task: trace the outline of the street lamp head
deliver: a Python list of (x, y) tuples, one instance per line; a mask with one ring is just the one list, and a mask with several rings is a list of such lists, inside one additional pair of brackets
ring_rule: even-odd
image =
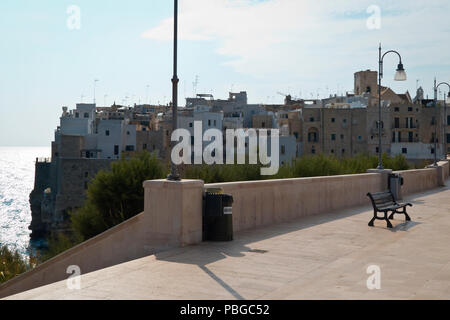
[(397, 68), (394, 80), (397, 81), (405, 81), (407, 80), (407, 76), (402, 63), (399, 63), (398, 68)]
[(449, 91), (446, 99), (446, 103), (450, 104), (450, 91)]

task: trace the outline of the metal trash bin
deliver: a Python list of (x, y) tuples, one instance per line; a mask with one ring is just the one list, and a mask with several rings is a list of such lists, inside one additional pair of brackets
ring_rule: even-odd
[(400, 176), (402, 175), (395, 173), (390, 173), (388, 179), (388, 185), (389, 189), (392, 193), (396, 201), (401, 199), (402, 198), (401, 193), (401, 187), (403, 184), (403, 177)]
[(203, 212), (203, 241), (233, 241), (233, 236), (232, 211), (233, 196), (228, 194), (223, 194), (223, 190), (205, 190)]

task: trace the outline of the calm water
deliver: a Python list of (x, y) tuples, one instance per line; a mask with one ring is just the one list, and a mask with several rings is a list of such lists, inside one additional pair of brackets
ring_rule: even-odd
[(24, 253), (29, 245), (29, 239), (30, 231), (27, 229), (31, 221), (31, 212), (29, 202), (29, 195), (33, 188), (34, 182), (34, 166), (36, 157), (50, 157), (51, 151), (49, 147), (0, 147), (0, 245), (7, 245), (12, 248), (16, 248)]

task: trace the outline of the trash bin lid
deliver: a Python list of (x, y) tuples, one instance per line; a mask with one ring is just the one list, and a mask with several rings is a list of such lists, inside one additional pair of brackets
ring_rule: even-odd
[(205, 188), (205, 192), (212, 194), (223, 194), (224, 192), (225, 191), (221, 188)]

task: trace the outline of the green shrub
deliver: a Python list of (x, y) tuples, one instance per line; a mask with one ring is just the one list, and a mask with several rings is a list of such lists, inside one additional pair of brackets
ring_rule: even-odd
[(21, 256), (18, 250), (12, 251), (5, 246), (0, 246), (0, 284), (10, 280), (16, 276), (34, 268), (37, 264), (37, 260), (31, 253), (28, 259)]
[(237, 181), (246, 181), (259, 180), (263, 179), (260, 173), (260, 165), (241, 164), (243, 165), (236, 164), (230, 165), (208, 165), (205, 164), (201, 165), (189, 165), (184, 168), (183, 177), (185, 179), (198, 179), (202, 180), (206, 183), (215, 183)]
[[(261, 176), (260, 171), (261, 165), (191, 165), (185, 167), (183, 177), (187, 179), (200, 179), (208, 183), (257, 180), (270, 179), (281, 179), (303, 177), (328, 176), (335, 175), (365, 173), (369, 169), (378, 167), (378, 157), (362, 153), (353, 157), (339, 158), (332, 155), (319, 154), (317, 155), (306, 155), (294, 160), (292, 164), (287, 164), (280, 167), (278, 174), (271, 176)], [(406, 170), (411, 168), (403, 155), (398, 155), (393, 158), (383, 153), (383, 167), (395, 170)]]
[(167, 169), (156, 157), (151, 155), (147, 152), (143, 152), (138, 155), (128, 160), (125, 159), (112, 163), (110, 171), (100, 171), (91, 182), (88, 187), (87, 194), (87, 199), (83, 207), (71, 213), (72, 230), (73, 230), (77, 239), (84, 240), (88, 239), (136, 215), (144, 210), (144, 196), (143, 181), (148, 180), (165, 178), (167, 175)]

